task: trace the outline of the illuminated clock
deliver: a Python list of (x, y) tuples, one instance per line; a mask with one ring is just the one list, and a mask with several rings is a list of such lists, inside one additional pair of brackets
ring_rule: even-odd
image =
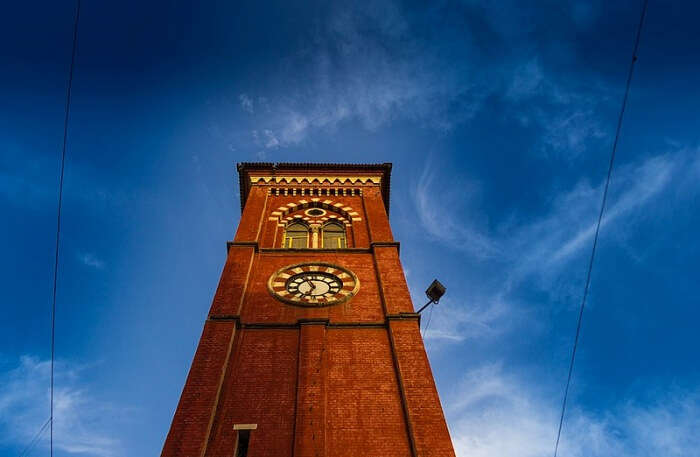
[(333, 264), (317, 262), (313, 263), (303, 263), (286, 266), (274, 273), (268, 280), (268, 289), (274, 297), (286, 303), (301, 306), (315, 307), (335, 305), (345, 302), (354, 296), (359, 289), (360, 283), (356, 275), (348, 269)]

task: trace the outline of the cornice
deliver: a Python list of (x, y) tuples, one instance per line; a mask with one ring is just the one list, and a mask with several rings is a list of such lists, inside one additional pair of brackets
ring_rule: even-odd
[(227, 253), (232, 247), (253, 248), (255, 252), (259, 252), (259, 245), (257, 241), (227, 241)]
[(291, 253), (330, 253), (353, 254), (362, 254), (373, 253), (377, 247), (395, 247), (399, 252), (400, 248), (400, 242), (372, 242), (369, 248), (260, 248), (257, 242), (242, 242), (226, 241), (227, 253), (232, 247), (247, 248), (252, 248), (255, 252), (259, 252), (265, 254), (280, 254), (287, 255)]
[(378, 241), (374, 242), (371, 242), (370, 245), (372, 251), (374, 251), (376, 247), (392, 247), (396, 248), (398, 253), (400, 253), (400, 242), (396, 241)]
[(258, 162), (244, 162), (237, 165), (239, 180), (241, 207), (242, 212), (252, 185), (268, 184), (329, 185), (368, 185), (380, 187), (387, 214), (389, 214), (390, 200), (390, 183), (392, 163), (370, 164), (324, 163), (280, 163)]
[(305, 325), (322, 325), (328, 328), (335, 329), (360, 328), (388, 328), (392, 320), (415, 320), (420, 321), (420, 315), (412, 315), (415, 313), (402, 313), (399, 315), (387, 315), (385, 320), (375, 321), (363, 321), (341, 322), (332, 321), (327, 318), (304, 318), (298, 319), (294, 322), (242, 322), (239, 315), (209, 315), (206, 321), (213, 322), (231, 322), (235, 324), (237, 328), (253, 330), (276, 329), (299, 329)]
[(290, 162), (280, 162), (276, 163), (270, 162), (242, 162), (238, 164), (238, 169), (255, 170), (275, 169), (276, 170), (342, 170), (346, 171), (351, 170), (375, 170), (383, 172), (391, 170), (392, 164), (387, 162), (383, 163), (365, 163), (361, 164), (351, 163), (336, 163)]

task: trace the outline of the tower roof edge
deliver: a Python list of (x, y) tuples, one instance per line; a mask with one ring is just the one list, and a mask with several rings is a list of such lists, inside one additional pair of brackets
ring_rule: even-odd
[(258, 173), (268, 171), (273, 176), (281, 172), (283, 174), (313, 172), (314, 174), (349, 173), (356, 172), (365, 173), (369, 172), (381, 174), (381, 187), (382, 195), (386, 210), (388, 215), (390, 206), (390, 181), (392, 166), (391, 162), (362, 164), (344, 163), (304, 163), (282, 162), (278, 163), (268, 162), (239, 162), (237, 166), (239, 181), (241, 205), (242, 212), (251, 187), (250, 172)]

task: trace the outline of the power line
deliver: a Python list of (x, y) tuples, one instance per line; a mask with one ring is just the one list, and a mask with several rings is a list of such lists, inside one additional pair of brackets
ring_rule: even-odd
[(43, 434), (51, 421), (51, 418), (46, 420), (46, 421), (35, 435), (30, 442), (22, 451), (17, 457), (27, 457), (32, 450), (39, 441), (40, 438)]
[(640, 39), (648, 4), (648, 0), (644, 0), (637, 29), (632, 57), (630, 62), (624, 95), (617, 123), (609, 164), (600, 210), (598, 218), (587, 272), (584, 290), (578, 316), (577, 325), (571, 357), (561, 411), (556, 440), (554, 453), (554, 457), (557, 457), (558, 450), (571, 380), (580, 333), (583, 314), (589, 290), (593, 265), (598, 241), (600, 228), (606, 204), (609, 187), (618, 143), (623, 119), (625, 111), (637, 56)]
[(81, 0), (77, 0), (75, 16), (73, 28), (73, 35), (71, 59), (66, 94), (62, 149), (60, 172), (58, 195), (56, 236), (52, 302), (51, 313), (51, 356), (50, 379), (50, 415), (49, 419), (50, 429), (50, 456), (53, 457), (53, 434), (54, 412), (54, 373), (55, 351), (55, 329), (56, 307), (57, 284), (59, 263), (60, 245), (61, 217), (64, 176), (66, 152), (68, 129), (70, 113), (71, 95), (76, 53), (78, 27), (80, 14)]
[(435, 306), (434, 302), (432, 307), (431, 305), (430, 311), (426, 325), (423, 331), (423, 335), (424, 339), (426, 334), (427, 335), (428, 328), (429, 328), (432, 317), (434, 306), (435, 308)]

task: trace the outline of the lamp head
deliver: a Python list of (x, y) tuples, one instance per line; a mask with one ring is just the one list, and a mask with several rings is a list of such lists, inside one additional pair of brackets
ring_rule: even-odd
[(426, 290), (426, 294), (431, 301), (438, 304), (439, 299), (443, 296), (446, 290), (445, 286), (443, 286), (436, 278)]

